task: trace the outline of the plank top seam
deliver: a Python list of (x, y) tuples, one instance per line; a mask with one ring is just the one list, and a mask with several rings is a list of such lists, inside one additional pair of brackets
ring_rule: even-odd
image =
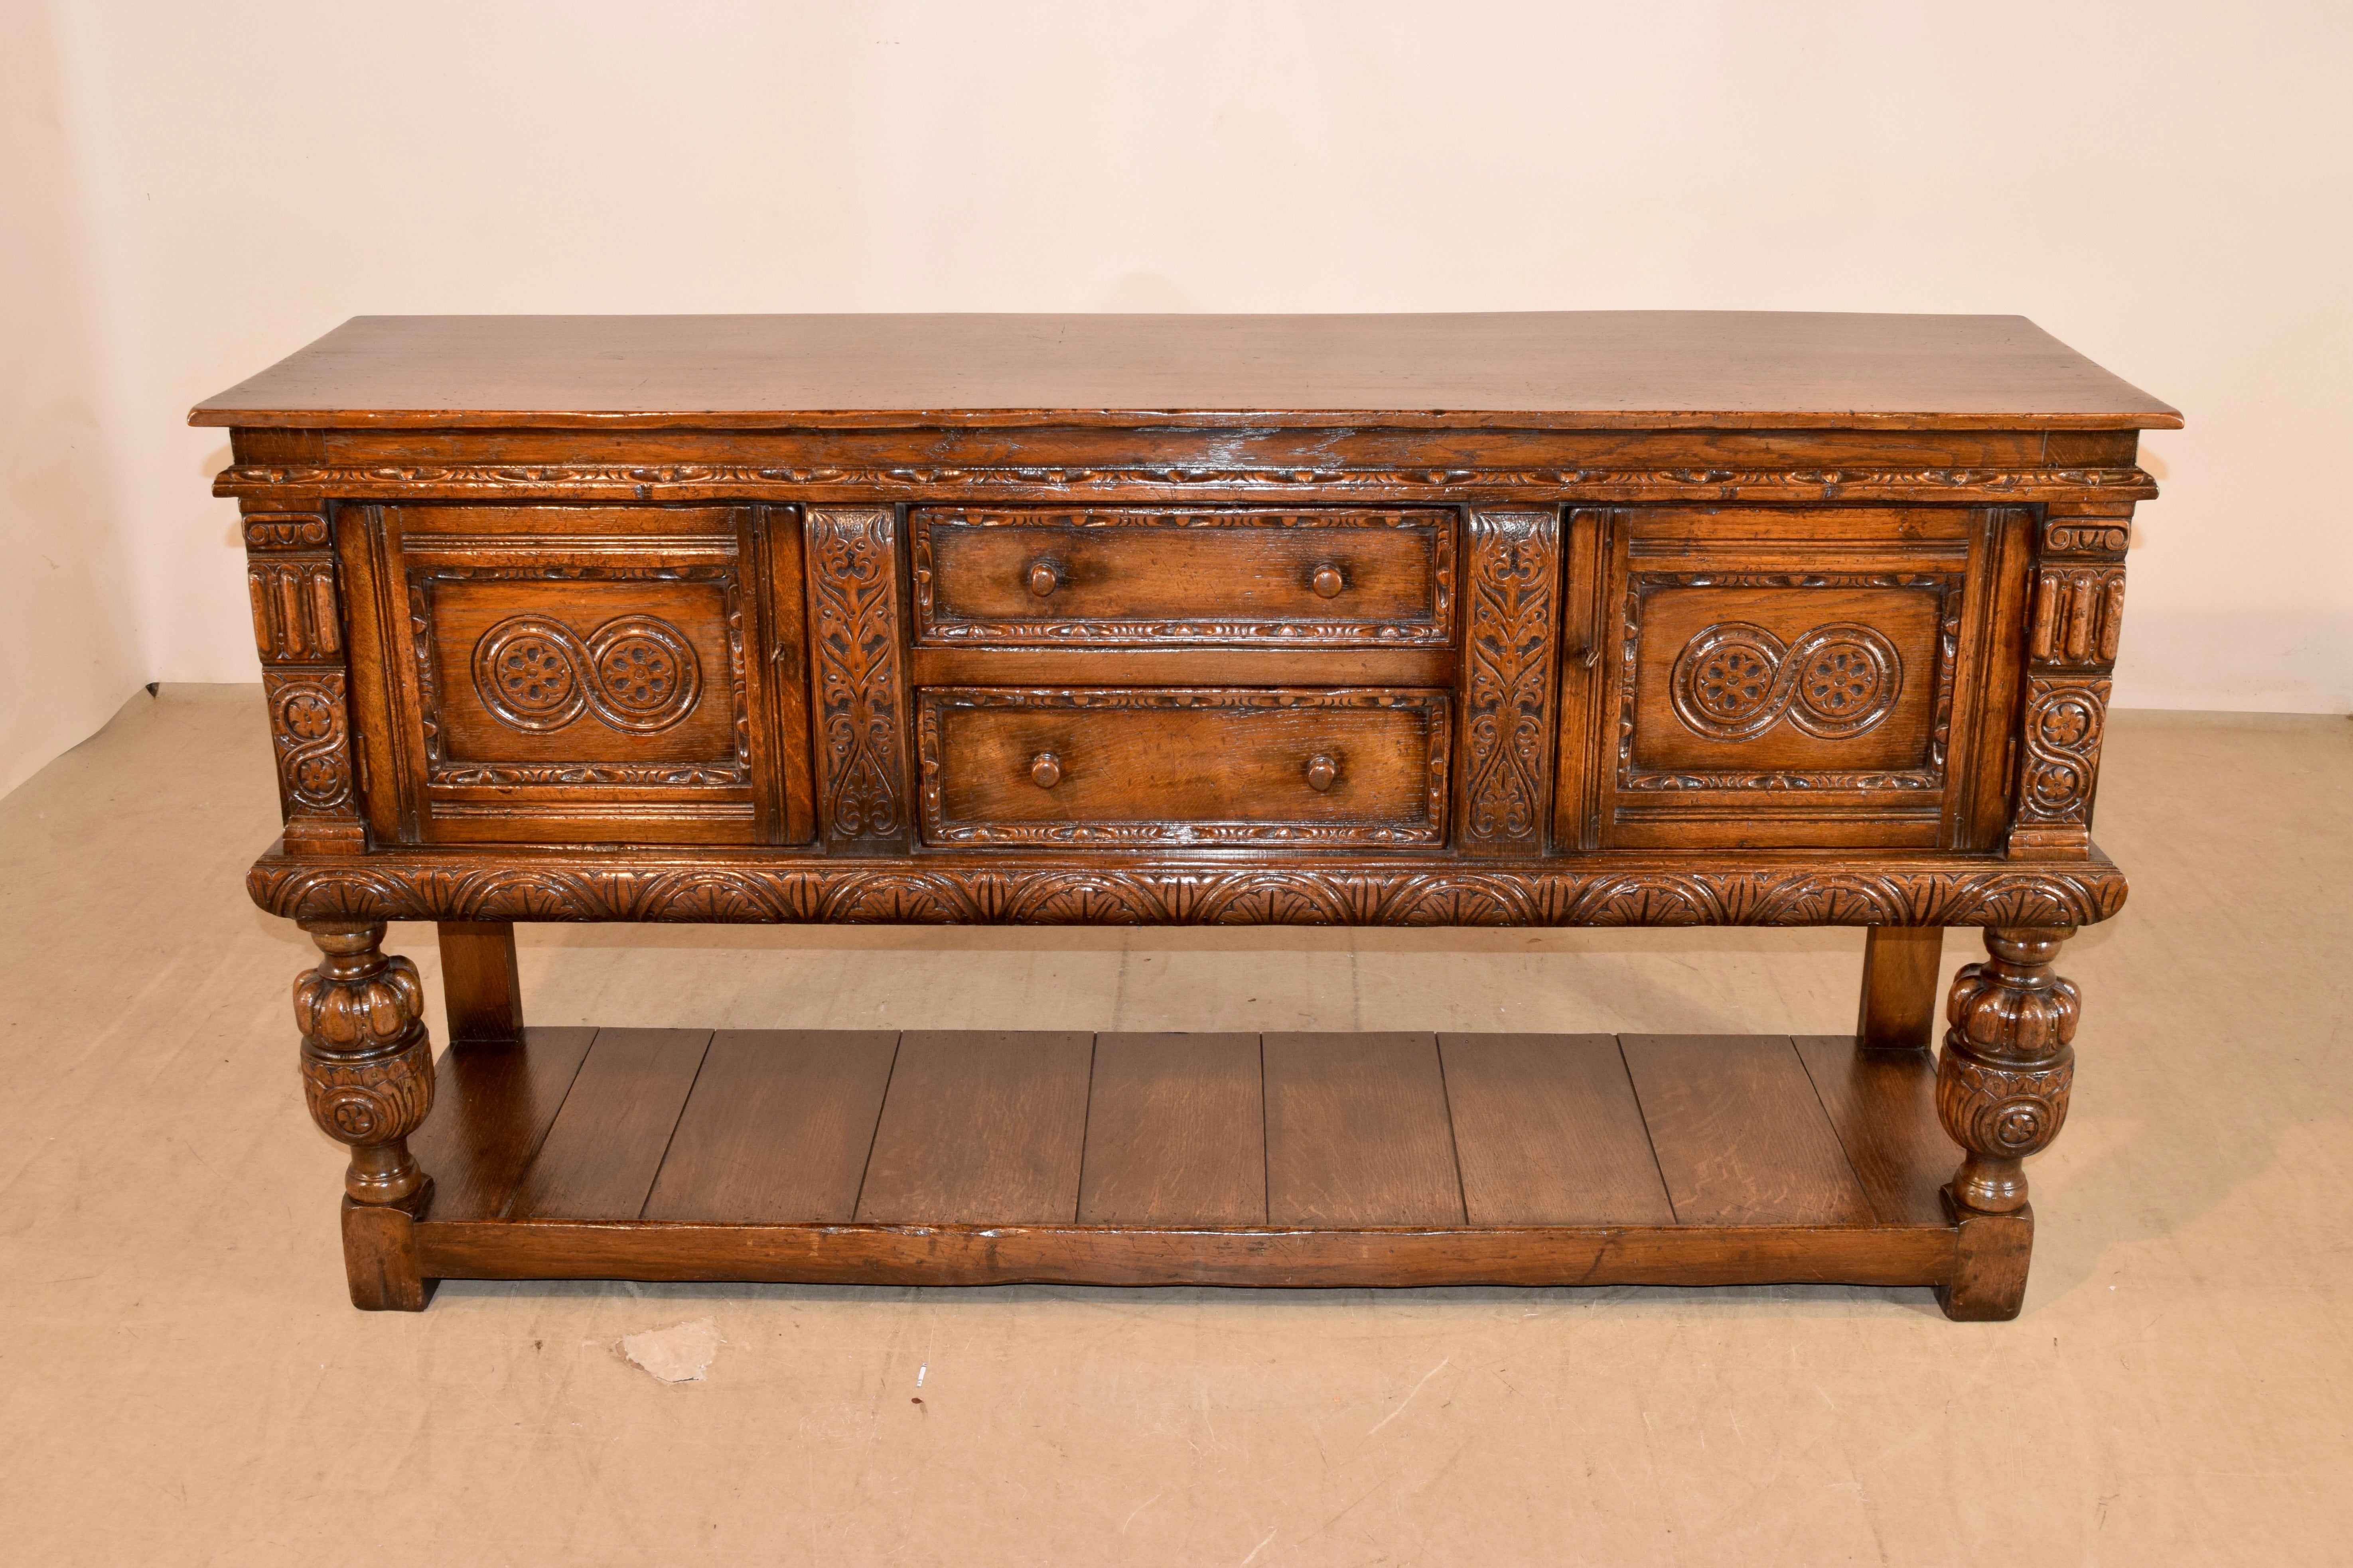
[(712, 1044), (715, 1040), (717, 1030), (704, 1031), (702, 1048), (686, 1092), (681, 1099), (670, 1130), (664, 1140), (662, 1153), (653, 1165), (645, 1194), (641, 1196), (636, 1216), (641, 1220), (655, 1191), (659, 1186), (661, 1173), (674, 1146), (679, 1127), (682, 1124), (687, 1108), (691, 1103), (695, 1088), (708, 1061)]
[[(603, 1032), (602, 1027), (591, 1028), (589, 1041), (577, 1058), (553, 1110), (539, 1129), (525, 1157), (521, 1163), (512, 1185), (504, 1194), (492, 1219), (502, 1222), (509, 1220), (514, 1205), (523, 1190), (529, 1175), (570, 1098), (587, 1060), (595, 1049), (596, 1039)], [(529, 1050), (529, 1032), (526, 1025), (523, 1042), (525, 1051)]]
[(1612, 1034), (1611, 1038), (1618, 1051), (1621, 1069), (1635, 1100), (1639, 1120), (1641, 1123), (1646, 1145), (1650, 1151), (1662, 1191), (1677, 1225), (1684, 1223), (1675, 1200), (1672, 1184), (1667, 1180), (1662, 1163), (1659, 1157), (1647, 1110), (1642, 1105), (1640, 1086), (1625, 1057), (1622, 1034)]

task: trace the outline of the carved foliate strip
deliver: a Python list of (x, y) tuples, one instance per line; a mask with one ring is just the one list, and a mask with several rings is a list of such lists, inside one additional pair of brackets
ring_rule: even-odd
[(1473, 510), (1467, 518), (1466, 606), (1462, 691), (1463, 784), (1457, 840), (1464, 849), (1503, 852), (1540, 850), (1549, 805), (1560, 614), (1561, 565), (1559, 516), (1556, 510), (1504, 511)]
[(1668, 500), (1801, 502), (1894, 500), (2064, 501), (2092, 491), (2134, 500), (2154, 498), (2155, 483), (2137, 467), (1871, 469), (1301, 467), (1272, 468), (1176, 466), (1107, 468), (995, 466), (837, 467), (669, 464), (238, 465), (216, 477), (215, 494), (258, 498), (332, 495), (357, 500), (543, 496), (555, 499), (663, 500), (822, 500), (876, 495), (931, 500), (944, 489), (978, 490), (996, 500), (1060, 500), (1072, 497), (1194, 498), (1212, 489), (1227, 496), (1303, 498), (1318, 491), (1351, 498), (1426, 502), (1465, 489), (1558, 492), (1583, 503)]
[(273, 668), (264, 670), (265, 691), (278, 766), (281, 800), (290, 829), (298, 816), (348, 816), (354, 798), (345, 674), (342, 669), (289, 669)]
[(818, 704), (819, 821), (825, 837), (837, 842), (890, 844), (902, 841), (910, 825), (904, 694), (900, 665), (902, 631), (892, 509), (810, 509), (806, 511), (810, 615)]
[(1006, 850), (931, 858), (917, 865), (785, 860), (720, 854), (610, 856), (541, 852), (485, 858), (384, 852), (360, 859), (266, 857), (248, 878), (253, 900), (273, 914), (312, 919), (1005, 924), (1218, 924), (1446, 926), (1843, 925), (2062, 926), (2108, 919), (2124, 905), (2126, 883), (2112, 865), (2090, 861), (2062, 866), (1889, 864), (1864, 870), (1795, 858), (1735, 870), (1703, 870), (1624, 858), (1574, 868), (1558, 860), (1473, 868), (1431, 862), (1345, 868), (1210, 864), (1139, 858), (1097, 868), (1013, 859)]
[(2029, 678), (2020, 734), (2018, 786), (2010, 841), (2013, 852), (2086, 854), (2112, 673), (2119, 645), (2126, 584), (2124, 552), (2129, 539), (2129, 508), (2081, 515), (2067, 510), (2045, 519), (2028, 633)]

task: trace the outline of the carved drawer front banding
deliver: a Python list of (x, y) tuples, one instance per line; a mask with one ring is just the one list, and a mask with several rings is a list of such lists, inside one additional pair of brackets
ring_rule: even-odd
[(909, 515), (918, 645), (1021, 647), (1194, 645), (1327, 647), (1442, 647), (1451, 641), (1455, 513), (1443, 509), (1267, 510), (1242, 509), (998, 510), (917, 508)]
[(1443, 691), (1378, 689), (930, 689), (918, 693), (924, 839), (934, 844), (1155, 847), (1254, 843), (1375, 847), (1441, 842), (1445, 817), (1449, 700)]

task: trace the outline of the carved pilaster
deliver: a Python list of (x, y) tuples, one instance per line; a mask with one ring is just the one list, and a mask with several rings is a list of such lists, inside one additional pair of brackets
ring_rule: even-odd
[(902, 624), (892, 509), (810, 509), (806, 512), (810, 620), (816, 671), (819, 822), (824, 837), (837, 844), (886, 849), (902, 847), (913, 816), (909, 808), (905, 704), (899, 657)]
[(346, 655), (328, 519), (321, 513), (263, 512), (245, 518), (249, 590), (277, 764), (288, 847), (306, 850), (356, 850), (364, 847), (349, 721)]
[(2085, 855), (2114, 664), (2119, 645), (2125, 591), (2124, 556), (2129, 535), (2129, 507), (2082, 513), (2053, 507), (2042, 526), (2028, 636), (2029, 674), (2021, 737), (2017, 806), (2009, 840), (2011, 850), (2042, 854)]
[(1474, 852), (1526, 853), (1543, 848), (1544, 818), (1550, 806), (1550, 779), (1559, 634), (1561, 562), (1558, 513), (1546, 510), (1470, 512), (1465, 584), (1467, 616), (1462, 670), (1462, 785), (1457, 838), (1460, 847)]
[(417, 970), (408, 959), (381, 952), (382, 922), (303, 921), (323, 956), (318, 966), (299, 977), (293, 987), (294, 1013), (301, 1036), (301, 1065), (306, 1101), (317, 1125), (353, 1150), (345, 1190), (356, 1204), (420, 1208), (430, 1186), (407, 1148), (406, 1139), (425, 1120), (433, 1100), (434, 1070), (429, 1037), (423, 1021), (423, 994)]
[(2072, 928), (1989, 928), (1984, 934), (1990, 958), (1964, 967), (1957, 975), (1947, 1003), (1948, 1024), (1937, 1072), (1937, 1108), (1944, 1129), (1968, 1152), (1947, 1190), (1957, 1209), (1989, 1214), (2020, 1212), (2027, 1204), (2027, 1184), (2020, 1163), (2053, 1141), (2066, 1116), (2073, 1068), (2073, 1041), (2080, 1011), (2080, 992), (2051, 966)]

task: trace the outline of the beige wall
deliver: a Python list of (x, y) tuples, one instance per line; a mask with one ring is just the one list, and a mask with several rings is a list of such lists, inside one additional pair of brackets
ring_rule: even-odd
[(75, 171), (93, 243), (70, 273), (96, 289), (102, 450), (82, 522), (123, 542), (101, 584), (134, 634), (139, 679), (252, 679), (230, 505), (206, 497), (225, 443), (178, 423), (187, 405), (358, 312), (961, 310), (1483, 310), (1639, 306), (2018, 311), (2189, 413), (2190, 429), (2147, 442), (2167, 497), (2144, 511), (2118, 700), (2140, 705), (2345, 711), (2353, 706), (2353, 574), (2342, 489), (2322, 481), (2348, 422), (2348, 19), (2337, 5), (2085, 4), (1528, 4), (1163, 5), (405, 4), (83, 2), (54, 5)]

